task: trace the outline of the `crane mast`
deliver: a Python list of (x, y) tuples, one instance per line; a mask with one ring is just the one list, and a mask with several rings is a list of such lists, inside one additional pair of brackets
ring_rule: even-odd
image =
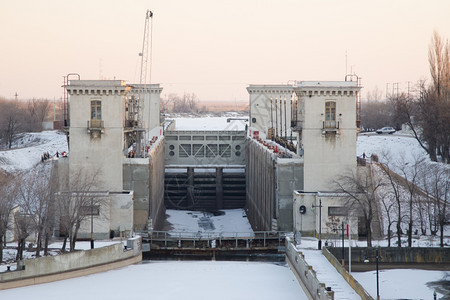
[[(149, 54), (149, 47), (151, 52), (151, 45), (149, 46), (149, 42), (151, 43), (151, 36), (150, 32), (151, 28), (151, 21), (153, 16), (153, 12), (149, 10), (147, 10), (145, 20), (144, 32), (142, 48), (142, 52), (139, 53), (139, 56), (141, 56), (141, 62), (140, 79), (139, 83), (142, 84), (146, 84), (147, 79), (147, 75), (149, 56), (151, 60), (151, 53)], [(151, 72), (150, 72), (149, 76), (150, 77), (151, 76)]]

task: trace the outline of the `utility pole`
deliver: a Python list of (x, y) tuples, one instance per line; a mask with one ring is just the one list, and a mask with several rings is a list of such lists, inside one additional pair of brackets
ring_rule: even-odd
[(322, 205), (320, 197), (319, 199), (319, 205), (312, 205), (312, 208), (314, 208), (318, 207), (319, 209), (319, 237), (318, 246), (318, 250), (321, 250), (322, 243), (321, 238), (321, 211)]

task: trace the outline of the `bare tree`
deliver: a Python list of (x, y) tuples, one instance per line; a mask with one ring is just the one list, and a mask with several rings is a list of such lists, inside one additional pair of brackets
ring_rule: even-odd
[(29, 131), (42, 131), (42, 124), (45, 120), (48, 114), (50, 109), (50, 105), (51, 105), (49, 101), (45, 99), (37, 99), (33, 98), (33, 99), (28, 101), (26, 109), (27, 120), (26, 125), (27, 123), (26, 130)]
[(11, 175), (7, 175), (0, 172), (0, 263), (3, 259), (3, 249), (5, 237), (7, 232), (11, 227), (10, 220), (12, 211), (15, 205), (15, 197), (17, 189), (18, 183), (17, 179)]
[(178, 113), (184, 112), (185, 113), (192, 112), (196, 112), (197, 108), (198, 101), (197, 97), (194, 93), (188, 94), (190, 93), (184, 93), (182, 97), (181, 97), (176, 94), (169, 94), (167, 101), (168, 101), (172, 103), (172, 111)]
[(65, 237), (61, 251), (65, 251), (67, 238), (69, 239), (69, 243), (70, 251), (74, 251), (78, 233), (83, 221), (87, 220), (93, 214), (101, 213), (101, 207), (106, 205), (105, 192), (101, 192), (95, 191), (95, 187), (99, 184), (99, 176), (101, 172), (97, 169), (90, 172), (86, 169), (80, 169), (72, 174), (69, 186), (69, 191), (65, 192), (59, 193), (58, 198), (58, 209), (60, 217), (60, 226), (64, 233)]
[(375, 129), (380, 128), (384, 126), (391, 126), (395, 127), (398, 125), (394, 113), (393, 115), (392, 103), (382, 98), (381, 91), (376, 87), (372, 92), (368, 92), (366, 101), (363, 101), (361, 107), (361, 118), (362, 124), (365, 129)]
[(52, 165), (47, 164), (43, 165), (39, 165), (28, 173), (22, 176), (22, 180), (23, 184), (20, 185), (20, 205), (23, 212), (27, 215), (33, 216), (32, 220), (33, 230), (37, 235), (36, 246), (36, 257), (40, 256), (40, 252), (42, 248), (42, 243), (44, 243), (44, 255), (47, 255), (48, 247), (48, 241), (51, 234), (53, 223), (54, 225), (55, 211), (54, 195), (55, 189), (54, 181), (52, 178)]
[(430, 222), (429, 226), (432, 234), (435, 234), (439, 229), (440, 237), (440, 246), (444, 248), (444, 233), (445, 225), (450, 221), (450, 214), (448, 208), (450, 200), (450, 169), (437, 164), (428, 168), (428, 171), (424, 177), (424, 187), (428, 197), (428, 211)]
[(23, 122), (23, 114), (19, 107), (15, 103), (11, 102), (6, 107), (6, 112), (5, 110), (6, 116), (5, 121), (3, 124), (3, 128), (5, 140), (8, 148), (11, 149), (13, 143), (15, 138), (15, 135), (21, 131)]
[(22, 211), (19, 211), (14, 214), (14, 227), (18, 245), (17, 250), (16, 260), (23, 260), (23, 252), (25, 248), (26, 239), (29, 237), (32, 232), (33, 224), (33, 218), (34, 216), (27, 214)]
[(380, 194), (378, 195), (383, 208), (386, 214), (387, 221), (387, 225), (388, 225), (386, 229), (387, 233), (388, 247), (391, 247), (391, 243), (392, 233), (391, 228), (395, 221), (394, 220), (393, 214), (395, 209), (395, 206), (396, 202), (392, 200), (388, 193), (386, 194)]
[(374, 211), (377, 205), (376, 198), (376, 191), (382, 184), (378, 179), (372, 178), (369, 165), (368, 167), (362, 167), (358, 168), (357, 172), (346, 175), (339, 176), (335, 183), (337, 187), (337, 191), (346, 195), (346, 207), (352, 212), (357, 215), (362, 215), (367, 231), (367, 246), (372, 247), (372, 223), (374, 216)]
[(417, 202), (419, 202), (419, 196), (420, 190), (418, 186), (419, 180), (421, 173), (421, 167), (425, 160), (423, 157), (416, 156), (414, 157), (412, 165), (408, 164), (404, 159), (404, 155), (401, 157), (403, 158), (399, 165), (399, 167), (401, 174), (404, 179), (404, 184), (407, 190), (407, 198), (405, 202), (407, 206), (408, 214), (408, 228), (407, 232), (408, 242), (408, 247), (412, 247), (412, 236), (413, 226), (415, 221), (415, 217), (413, 214)]
[(398, 97), (392, 100), (395, 106), (396, 113), (411, 129), (422, 148), (427, 152), (432, 161), (438, 161), (438, 156), (441, 156), (443, 162), (450, 163), (450, 53), (449, 55), (450, 47), (448, 41), (444, 42), (437, 32), (435, 32), (429, 47), (429, 60), (432, 82), (428, 88), (423, 82), (419, 84), (420, 93), (417, 99), (408, 96)]
[(395, 222), (396, 222), (396, 230), (398, 247), (401, 247), (401, 241), (402, 229), (401, 224), (402, 226), (404, 216), (403, 215), (402, 205), (403, 199), (402, 193), (403, 187), (401, 178), (397, 174), (391, 170), (392, 166), (391, 160), (390, 156), (386, 153), (383, 154), (385, 163), (379, 165), (388, 182), (390, 193), (391, 198), (395, 201), (395, 205), (397, 218)]

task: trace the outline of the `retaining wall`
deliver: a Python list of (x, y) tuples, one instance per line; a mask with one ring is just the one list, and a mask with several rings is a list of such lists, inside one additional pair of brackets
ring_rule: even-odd
[(295, 190), (303, 189), (303, 160), (297, 157), (287, 158), (280, 158), (271, 150), (262, 144), (253, 139), (247, 139), (246, 146), (246, 201), (247, 215), (254, 230), (261, 231), (273, 230), (278, 231), (292, 231), (293, 225), (293, 202), (292, 191)]
[[(436, 248), (414, 247), (379, 247), (379, 256), (380, 258), (379, 263), (383, 266), (394, 263), (400, 264), (404, 263), (409, 264), (450, 264), (450, 252), (448, 248)], [(352, 263), (363, 263), (366, 258), (373, 262), (376, 255), (376, 248), (374, 247), (369, 248), (365, 247), (351, 248), (351, 255)], [(336, 257), (342, 260), (342, 248), (338, 247), (331, 247), (327, 250)], [(344, 250), (344, 254), (346, 265), (348, 262), (348, 250), (347, 246)]]
[(17, 270), (0, 273), (0, 290), (56, 281), (71, 278), (88, 275), (118, 268), (137, 263), (142, 262), (142, 244), (141, 237), (135, 237), (127, 241), (127, 250), (124, 250), (123, 244), (119, 243), (104, 247), (90, 250), (70, 252), (65, 254), (24, 260), (17, 263)]
[(149, 229), (153, 229), (158, 230), (162, 229), (165, 218), (164, 193), (164, 184), (165, 162), (164, 158), (165, 156), (165, 150), (164, 141), (165, 137), (161, 136), (158, 140), (157, 144), (153, 146), (149, 155), (149, 195), (148, 218), (151, 220), (152, 224), (148, 224)]
[(366, 300), (373, 300), (373, 299), (369, 294), (355, 278), (350, 274), (348, 272), (341, 264), (336, 258), (326, 247), (322, 247), (322, 252), (324, 255), (349, 284), (361, 298), (361, 299)]
[(320, 282), (316, 277), (316, 273), (311, 266), (307, 264), (302, 253), (296, 249), (296, 248), (288, 236), (286, 239), (286, 254), (287, 260), (291, 268), (291, 270), (295, 273), (297, 278), (300, 282), (308, 291), (310, 295), (313, 299), (320, 300), (325, 300), (334, 299), (334, 291), (327, 291), (325, 284)]

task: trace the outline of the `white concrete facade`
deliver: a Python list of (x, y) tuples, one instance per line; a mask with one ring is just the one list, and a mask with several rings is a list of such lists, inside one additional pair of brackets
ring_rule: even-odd
[(247, 89), (250, 96), (250, 118), (249, 127), (259, 131), (263, 136), (267, 136), (269, 128), (274, 128), (274, 132), (279, 136), (291, 135), (291, 122), (293, 98), (295, 96), (293, 92), (293, 86), (289, 85), (250, 85)]
[[(148, 133), (155, 128), (160, 127), (160, 96), (162, 89), (159, 84), (131, 84), (130, 94), (138, 96), (141, 101), (142, 117), (142, 126)], [(153, 137), (150, 136), (146, 136), (147, 141)]]
[[(71, 80), (66, 88), (70, 96), (70, 116), (69, 141), (69, 178), (78, 171), (93, 172), (100, 171), (101, 176), (95, 184), (95, 189), (113, 192), (122, 192), (123, 188), (122, 167), (124, 139), (125, 106), (126, 96), (130, 88), (122, 81), (118, 80)], [(100, 113), (95, 117), (102, 122), (93, 128), (91, 114), (91, 101), (100, 101)]]
[(356, 141), (357, 137), (356, 114), (357, 95), (361, 88), (356, 82), (347, 81), (335, 82), (315, 82), (309, 81), (298, 83), (294, 90), (298, 98), (298, 121), (302, 124), (297, 144), (298, 152), (303, 153), (304, 159), (304, 192), (329, 191), (330, 187), (337, 176), (345, 171), (356, 171)]
[[(358, 235), (358, 218), (354, 216), (349, 216), (344, 206), (346, 199), (346, 195), (337, 193), (328, 192), (320, 192), (310, 193), (298, 191), (294, 191), (294, 206), (293, 210), (294, 214), (294, 229), (304, 234), (319, 236), (320, 232), (323, 238), (341, 236), (341, 231), (337, 230), (341, 228), (341, 222), (344, 222), (346, 228), (347, 223), (353, 224), (350, 229), (350, 233), (353, 235)], [(299, 212), (302, 205), (304, 208), (304, 213)]]
[[(339, 211), (344, 210), (345, 196), (333, 192), (333, 182), (340, 175), (346, 172), (356, 171), (357, 108), (358, 96), (361, 89), (357, 81), (298, 81), (291, 85), (251, 85), (247, 88), (250, 99), (250, 123), (251, 129), (260, 131), (260, 135), (263, 139), (269, 136), (269, 128), (274, 128), (276, 136), (284, 136), (285, 126), (285, 117), (288, 121), (288, 135), (291, 129), (296, 132), (297, 142), (297, 154), (303, 158), (303, 174), (297, 178), (302, 178), (303, 189), (299, 191), (293, 191), (293, 216), (294, 230), (317, 235), (320, 230), (325, 234), (332, 234), (335, 223), (344, 220), (348, 221), (348, 216), (339, 215)], [(281, 118), (279, 108), (274, 105), (274, 99), (283, 99), (283, 104)], [(284, 109), (284, 97), (288, 99), (286, 107), (286, 117)], [(300, 213), (299, 207), (307, 208), (305, 213)], [(318, 206), (321, 201), (321, 215)], [(357, 218), (353, 222), (357, 225)]]
[[(128, 85), (122, 80), (70, 80), (65, 87), (70, 97), (69, 160), (68, 172), (69, 176), (69, 182), (63, 185), (65, 190), (76, 187), (75, 181), (80, 172), (88, 174), (98, 173), (94, 181), (90, 191), (100, 191), (105, 194), (104, 199), (96, 202), (101, 203), (100, 212), (92, 217), (95, 238), (107, 238), (111, 231), (122, 232), (133, 230), (134, 220), (134, 191), (124, 191), (124, 165), (129, 147), (129, 139), (135, 132), (144, 133), (136, 136), (136, 143), (138, 138), (142, 138), (141, 148), (148, 151), (154, 141), (153, 137), (163, 134), (160, 125), (160, 94), (162, 90), (158, 84), (137, 85)], [(89, 216), (82, 224), (79, 234), (80, 239), (90, 237), (91, 227), (91, 220)], [(149, 159), (142, 151), (142, 158), (135, 158), (139, 160), (145, 160), (144, 164), (148, 167)], [(129, 102), (132, 95), (139, 101), (133, 106)], [(143, 185), (148, 187), (148, 178), (138, 178), (145, 181)], [(129, 113), (130, 109), (139, 111), (139, 115)], [(140, 197), (144, 194), (140, 188), (139, 193)]]

